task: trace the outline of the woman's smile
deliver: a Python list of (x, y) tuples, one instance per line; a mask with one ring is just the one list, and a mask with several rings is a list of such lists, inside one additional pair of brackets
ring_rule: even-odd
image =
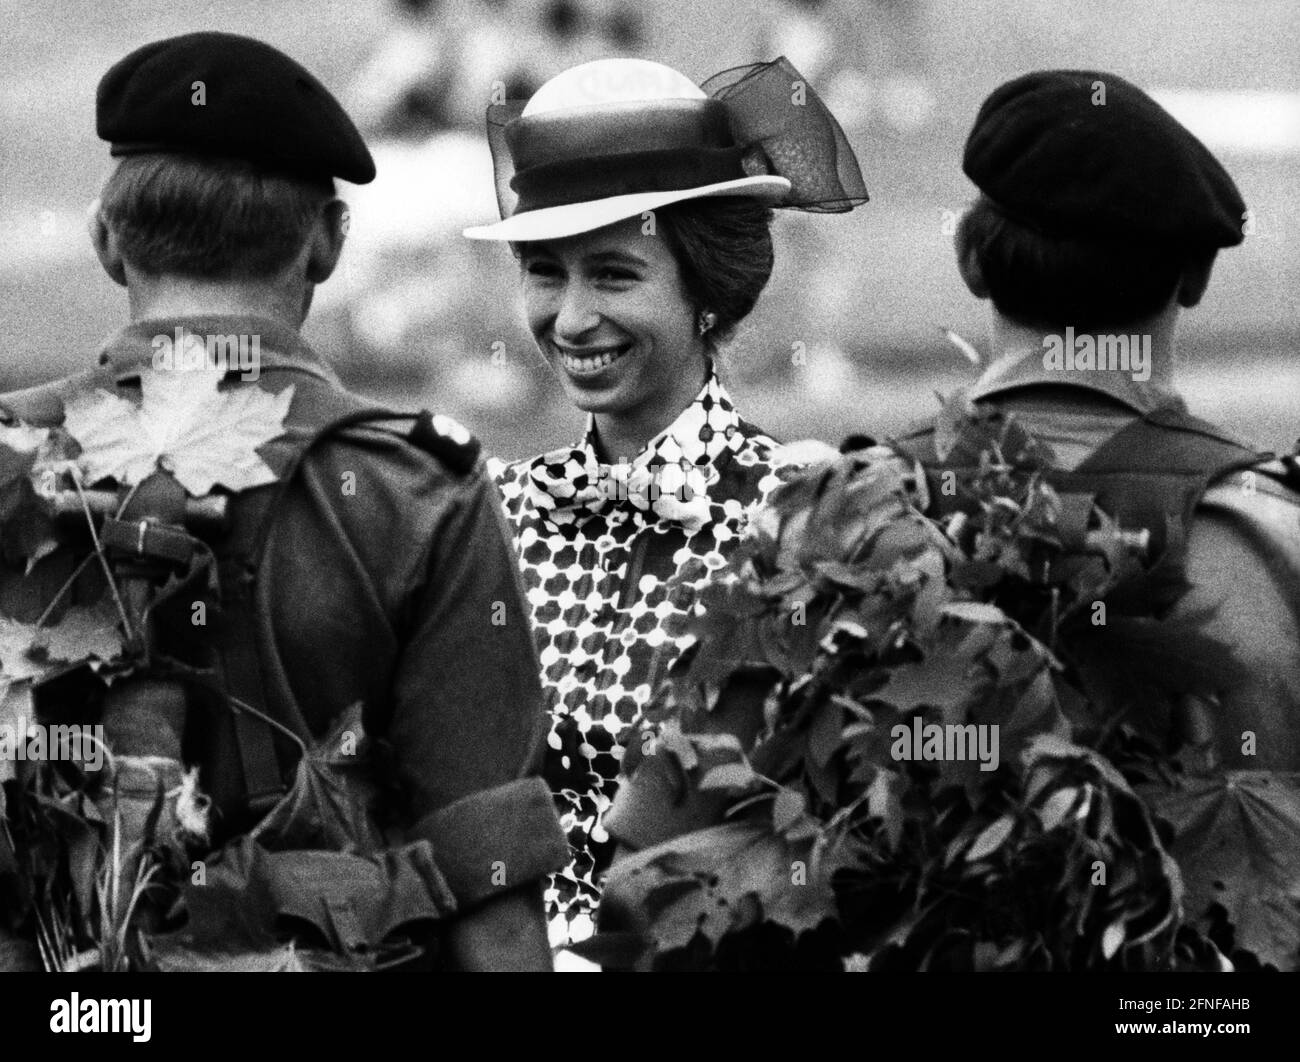
[(571, 347), (551, 339), (550, 344), (560, 365), (571, 377), (592, 383), (606, 375), (605, 371), (616, 362), (620, 361), (634, 348), (634, 343), (630, 341), (619, 344), (593, 345), (581, 347)]

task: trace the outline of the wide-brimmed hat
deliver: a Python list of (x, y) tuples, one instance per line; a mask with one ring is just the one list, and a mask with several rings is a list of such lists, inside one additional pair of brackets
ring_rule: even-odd
[(501, 221), (464, 230), (465, 237), (482, 240), (523, 241), (554, 239), (586, 232), (684, 200), (726, 196), (748, 197), (780, 207), (820, 212), (844, 212), (868, 200), (857, 160), (838, 122), (790, 63), (784, 58), (724, 71), (699, 86), (669, 66), (640, 59), (606, 59), (579, 65), (550, 79), (526, 102), (489, 107), (488, 131), (496, 174)]

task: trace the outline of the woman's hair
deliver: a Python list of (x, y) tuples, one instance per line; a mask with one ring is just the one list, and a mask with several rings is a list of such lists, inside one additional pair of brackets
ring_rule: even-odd
[(958, 258), (973, 254), (989, 296), (999, 313), (1025, 325), (1101, 330), (1141, 320), (1162, 310), (1176, 291), (1185, 269), (1214, 253), (1110, 239), (1052, 238), (1007, 216), (984, 196), (962, 217), (955, 236)]
[(321, 206), (335, 196), (334, 181), (271, 173), (243, 160), (175, 155), (150, 154), (126, 157), (109, 177), (101, 195), (101, 213), (119, 241), (123, 258), (139, 271), (155, 276), (172, 275), (212, 279), (254, 279), (272, 276), (298, 256)]
[(740, 322), (752, 311), (773, 270), (774, 255), (770, 229), (773, 213), (770, 207), (753, 199), (741, 197), (719, 197), (682, 201), (655, 211), (656, 224), (678, 264), (687, 297), (696, 312), (712, 312), (717, 320), (705, 337), (712, 346), (731, 338)]

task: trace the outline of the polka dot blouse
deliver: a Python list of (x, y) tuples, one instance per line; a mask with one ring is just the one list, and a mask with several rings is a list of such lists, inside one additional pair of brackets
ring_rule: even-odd
[(622, 751), (618, 738), (640, 712), (684, 643), (683, 621), (695, 605), (700, 588), (740, 538), (749, 514), (779, 483), (771, 456), (777, 444), (741, 417), (711, 368), (706, 383), (689, 407), (629, 463), (602, 465), (595, 453), (591, 420), (581, 444), (510, 464), (490, 463), (516, 542), (542, 670), (542, 681), (551, 720), (545, 769), (571, 843), (572, 863), (547, 883), (546, 900), (552, 946), (574, 943), (591, 935), (600, 877), (611, 859), (613, 847), (600, 822), (614, 795)]

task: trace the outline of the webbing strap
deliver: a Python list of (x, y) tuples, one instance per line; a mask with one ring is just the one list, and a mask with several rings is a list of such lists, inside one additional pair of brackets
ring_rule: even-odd
[[(1062, 497), (1067, 525), (1077, 531), (1080, 518), (1086, 518), (1093, 500), (1125, 530), (1148, 530), (1151, 541), (1148, 571), (1117, 589), (1113, 603), (1121, 612), (1160, 610), (1172, 603), (1167, 597), (1176, 592), (1185, 562), (1186, 538), (1195, 508), (1210, 485), (1232, 472), (1255, 467), (1273, 455), (1253, 448), (1175, 406), (1166, 406), (1133, 420), (1108, 439), (1073, 470), (1047, 469), (1042, 475)], [(926, 467), (933, 507), (938, 515), (970, 503), (942, 489), (941, 475), (946, 470), (969, 476), (976, 468), (968, 463), (978, 455), (962, 454), (951, 464), (937, 459), (932, 428), (909, 432), (896, 444)]]
[(280, 441), (276, 484), (240, 496), (235, 504), (236, 520), (229, 539), (219, 548), (222, 609), (227, 615), (218, 655), (224, 689), (230, 702), (232, 735), (242, 771), (242, 791), (226, 793), (233, 825), (248, 815), (259, 819), (285, 792), (299, 751), (282, 739), (277, 752), (276, 729), (257, 713), (274, 720), (304, 743), (313, 739), (300, 713), (294, 709), (286, 720), (280, 698), (270, 697), (273, 678), (283, 672), (278, 660), (263, 660), (264, 652), (275, 653), (275, 642), (257, 608), (257, 577), (279, 505), (309, 452), (320, 442), (350, 427), (384, 421), (418, 420), (418, 416), (371, 406), (325, 382), (310, 377), (296, 382), (289, 442)]

